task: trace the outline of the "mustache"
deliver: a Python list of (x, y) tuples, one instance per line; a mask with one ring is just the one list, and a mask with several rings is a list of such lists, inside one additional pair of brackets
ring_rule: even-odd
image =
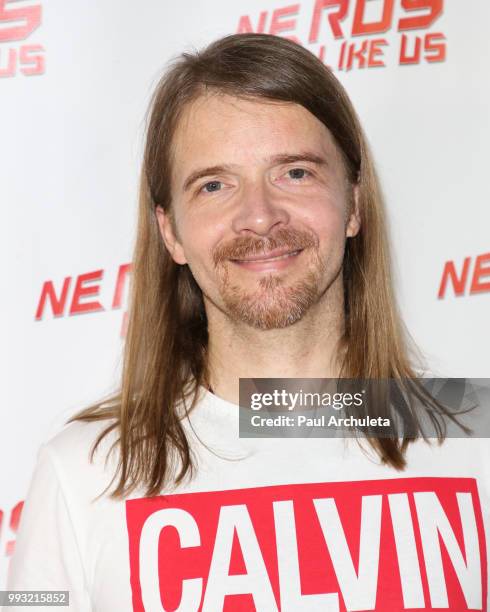
[(240, 259), (252, 255), (269, 252), (273, 249), (285, 247), (293, 251), (317, 246), (317, 240), (313, 234), (307, 231), (289, 228), (281, 228), (272, 235), (262, 239), (258, 239), (252, 236), (238, 238), (230, 242), (224, 243), (216, 248), (213, 253), (213, 261), (215, 266), (219, 265), (223, 262), (230, 259)]

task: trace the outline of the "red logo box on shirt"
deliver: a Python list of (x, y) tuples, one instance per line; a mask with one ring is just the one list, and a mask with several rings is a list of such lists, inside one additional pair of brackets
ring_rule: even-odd
[(476, 480), (471, 478), (430, 477), (271, 486), (233, 490), (181, 494), (129, 500), (126, 504), (133, 606), (136, 611), (170, 610), (216, 612), (320, 610), (331, 612), (370, 610), (393, 612), (404, 610), (487, 610), (487, 566), (485, 534)]

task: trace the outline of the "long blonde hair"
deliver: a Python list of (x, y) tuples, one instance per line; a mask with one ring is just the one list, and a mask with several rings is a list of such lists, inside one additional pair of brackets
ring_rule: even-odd
[[(343, 359), (341, 377), (366, 379), (414, 378), (413, 359), (409, 354), (407, 335), (396, 307), (393, 293), (384, 208), (370, 150), (357, 116), (345, 91), (335, 76), (312, 54), (297, 44), (283, 38), (259, 34), (241, 34), (224, 37), (199, 52), (182, 54), (169, 68), (156, 87), (151, 103), (141, 178), (138, 227), (133, 263), (128, 325), (120, 390), (107, 401), (90, 406), (70, 419), (84, 421), (111, 419), (96, 441), (91, 453), (110, 431), (116, 430), (119, 462), (113, 481), (120, 475), (112, 497), (123, 497), (142, 485), (149, 496), (158, 494), (171, 477), (177, 483), (194, 470), (191, 450), (176, 409), (177, 404), (185, 400), (192, 410), (197, 403), (199, 387), (207, 382), (206, 350), (208, 341), (207, 322), (201, 291), (187, 265), (177, 265), (166, 250), (159, 232), (155, 210), (158, 205), (170, 211), (170, 145), (183, 108), (206, 90), (215, 90), (234, 95), (301, 104), (328, 128), (341, 152), (350, 183), (359, 185), (361, 229), (356, 236), (347, 240), (343, 270), (345, 301), (345, 332), (342, 342)], [(405, 466), (404, 453), (412, 438), (395, 436), (368, 440), (381, 459), (398, 470)]]

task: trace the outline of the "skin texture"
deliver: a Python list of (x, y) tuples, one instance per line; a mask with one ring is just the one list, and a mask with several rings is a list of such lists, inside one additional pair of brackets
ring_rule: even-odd
[[(344, 318), (342, 267), (346, 239), (357, 234), (360, 228), (357, 206), (357, 188), (348, 184), (341, 156), (328, 129), (305, 109), (297, 104), (238, 98), (222, 94), (209, 94), (199, 98), (185, 109), (172, 143), (173, 165), (171, 180), (173, 219), (158, 207), (157, 217), (162, 237), (175, 262), (188, 265), (202, 291), (208, 320), (211, 383), (215, 394), (238, 404), (238, 377), (335, 377), (338, 359), (336, 344), (343, 330)], [(276, 254), (298, 253), (289, 257), (269, 261)], [(304, 159), (286, 159), (285, 156), (297, 156)]]

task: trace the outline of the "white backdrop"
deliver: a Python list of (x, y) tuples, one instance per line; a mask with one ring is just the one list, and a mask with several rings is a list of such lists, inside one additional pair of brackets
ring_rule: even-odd
[[(222, 35), (239, 31), (239, 24), (286, 36), (293, 36), (332, 67), (352, 97), (373, 148), (387, 202), (395, 259), (397, 294), (408, 328), (436, 372), (449, 376), (490, 377), (490, 229), (488, 161), (490, 85), (488, 81), (490, 4), (485, 0), (427, 0), (425, 7), (412, 10), (414, 0), (302, 0), (297, 4), (274, 0), (185, 2), (98, 0), (59, 2), (51, 0), (0, 0), (0, 197), (5, 222), (0, 225), (4, 285), (2, 304), (0, 353), (2, 377), (0, 516), (0, 589), (14, 543), (17, 513), (11, 514), (24, 497), (39, 444), (76, 410), (116, 387), (119, 368), (127, 284), (123, 287), (121, 308), (112, 308), (119, 267), (130, 262), (136, 215), (136, 193), (142, 143), (143, 118), (151, 91), (168, 59), (187, 49), (201, 46)], [(45, 282), (50, 281), (58, 299), (66, 278), (70, 278), (65, 301), (55, 314), (48, 300), (38, 321), (36, 313)], [(383, 62), (384, 66), (359, 67), (359, 57), (349, 71), (337, 69), (344, 43), (344, 66), (352, 43), (372, 64)], [(466, 258), (467, 268), (457, 295), (450, 280), (442, 297), (437, 297), (448, 261), (459, 278)], [(400, 65), (400, 47), (403, 35), (410, 54), (420, 39), (421, 54), (419, 63)], [(384, 12), (387, 21), (378, 27), (363, 26), (369, 33), (352, 32), (356, 11), (365, 25), (379, 22)], [(421, 22), (399, 32), (400, 19), (418, 17)], [(87, 310), (94, 301), (93, 311), (71, 314), (69, 309)], [(345, 8), (345, 19), (335, 21), (335, 14)], [(73, 300), (78, 279), (83, 293)]]

